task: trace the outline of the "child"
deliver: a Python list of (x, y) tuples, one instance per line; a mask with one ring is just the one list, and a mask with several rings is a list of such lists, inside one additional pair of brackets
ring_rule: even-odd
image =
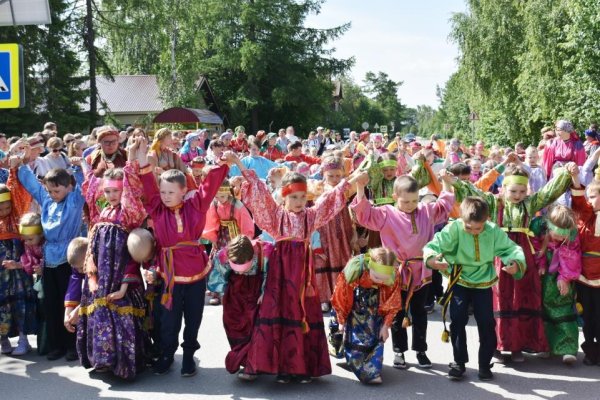
[[(535, 247), (539, 250), (536, 254), (536, 261), (540, 267), (540, 274), (543, 274), (542, 281), (542, 290), (543, 310), (545, 331), (551, 354), (561, 356), (564, 363), (569, 365), (576, 362), (579, 335), (575, 307), (575, 294), (573, 281), (579, 278), (581, 271), (581, 248), (577, 234), (575, 217), (572, 210), (562, 205), (555, 205), (550, 210), (545, 220), (537, 217), (532, 224), (532, 229), (540, 239), (536, 240)], [(542, 222), (546, 225), (546, 232), (543, 232)]]
[(204, 158), (199, 156), (192, 159), (189, 165), (191, 171), (191, 175), (185, 175), (188, 177), (187, 184), (189, 190), (197, 190), (202, 184), (203, 179), (206, 175), (204, 169), (206, 165), (206, 162)]
[[(44, 276), (43, 283), (45, 315), (47, 327), (49, 352), (47, 356), (48, 360), (56, 360), (64, 356), (69, 361), (74, 361), (78, 358), (75, 348), (75, 335), (65, 330), (63, 324), (67, 289), (69, 285), (75, 284), (71, 280), (76, 281), (81, 278), (69, 265), (66, 258), (66, 252), (69, 242), (81, 233), (81, 225), (84, 201), (80, 186), (83, 180), (83, 174), (80, 166), (75, 166), (73, 176), (66, 169), (53, 169), (48, 172), (41, 183), (26, 164), (18, 168), (18, 178), (21, 183), (42, 208), (42, 225), (46, 242), (44, 249)], [(29, 148), (25, 153), (25, 159), (29, 158)]]
[[(248, 211), (244, 205), (234, 197), (232, 189), (229, 180), (224, 179), (206, 215), (206, 222), (202, 238), (208, 240), (212, 243), (211, 258), (210, 264), (217, 252), (226, 247), (228, 242), (239, 234), (249, 236), (251, 239), (254, 235), (254, 223)], [(220, 274), (213, 268), (209, 276), (208, 281), (209, 290), (211, 290), (211, 298), (208, 304), (215, 305), (220, 305), (219, 286), (224, 283), (220, 278)]]
[[(82, 294), (82, 279), (72, 279), (69, 285), (65, 299), (69, 301), (65, 303), (64, 326), (68, 332), (75, 333), (79, 320), (80, 303)], [(70, 242), (67, 249), (67, 261), (72, 267), (75, 272), (83, 277), (86, 254), (88, 249), (89, 239), (82, 237), (77, 237)]]
[(577, 283), (577, 297), (583, 308), (583, 318), (584, 324), (583, 329), (584, 341), (581, 346), (585, 356), (583, 361), (584, 365), (595, 365), (600, 364), (600, 251), (600, 224), (598, 220), (600, 213), (600, 181), (597, 169), (595, 178), (587, 188), (588, 199), (585, 198), (585, 191), (577, 181), (572, 192), (572, 206), (577, 218), (582, 254), (582, 271)]
[(344, 179), (331, 191), (321, 196), (313, 207), (306, 208), (307, 190), (306, 178), (296, 173), (287, 173), (283, 179), (282, 195), (284, 199), (284, 205), (277, 205), (265, 185), (252, 170), (247, 170), (235, 155), (230, 153), (228, 157), (239, 167), (246, 180), (242, 189), (242, 197), (255, 219), (256, 224), (276, 240), (275, 250), (270, 260), (270, 270), (267, 280), (264, 297), (252, 336), (245, 372), (251, 374), (263, 373), (277, 374), (277, 382), (288, 383), (292, 375), (297, 376), (300, 382), (310, 382), (312, 377), (322, 376), (331, 373), (331, 368), (318, 296), (309, 243), (311, 233), (331, 220), (346, 204), (345, 191), (349, 185)]
[[(26, 268), (19, 262), (23, 249), (18, 227), (19, 219), (28, 209), (31, 202), (31, 198), (16, 179), (15, 159), (11, 158), (11, 167), (7, 184), (0, 184), (0, 258), (1, 262), (0, 269), (0, 337), (2, 354), (26, 355), (31, 349), (26, 335), (36, 333), (36, 294), (33, 288), (32, 269)], [(12, 348), (9, 337), (19, 336), (17, 348)]]
[[(154, 233), (160, 253), (159, 271), (165, 282), (165, 288), (161, 301), (163, 308), (161, 328), (162, 355), (154, 367), (154, 373), (160, 375), (168, 372), (174, 360), (174, 354), (178, 346), (178, 339), (182, 318), (185, 317), (184, 341), (182, 345), (184, 350), (181, 374), (186, 377), (195, 375), (197, 371), (193, 356), (195, 352), (200, 346), (197, 339), (204, 306), (203, 300), (206, 287), (206, 276), (210, 270), (206, 254), (198, 240), (203, 231), (207, 213), (211, 203), (228, 171), (228, 167), (224, 165), (211, 170), (194, 196), (184, 201), (186, 190), (186, 176), (179, 170), (170, 170), (162, 173), (160, 179), (160, 190), (153, 175), (153, 167), (148, 163), (147, 152), (147, 142), (143, 139), (136, 152), (136, 157), (140, 166), (140, 175), (146, 200), (145, 207), (154, 224)], [(225, 164), (220, 158), (218, 163)]]
[(129, 160), (123, 169), (107, 169), (102, 180), (91, 174), (85, 200), (90, 208), (94, 206), (101, 190), (108, 204), (101, 212), (89, 235), (90, 241), (85, 268), (86, 277), (83, 288), (77, 343), (78, 352), (83, 365), (88, 368), (92, 367), (98, 372), (112, 371), (115, 375), (125, 379), (133, 379), (144, 366), (144, 333), (143, 326), (145, 307), (143, 296), (143, 285), (139, 265), (132, 260), (126, 247), (128, 232), (140, 226), (147, 216), (141, 201), (141, 185), (136, 175), (137, 166), (132, 157), (139, 145), (140, 139), (135, 139), (129, 153)]
[[(521, 166), (513, 165), (506, 169), (503, 184), (503, 194), (498, 196), (476, 189), (471, 183), (455, 179), (454, 185), (457, 202), (468, 196), (475, 196), (483, 198), (490, 208), (491, 220), (507, 233), (512, 240), (523, 248), (527, 265), (527, 269), (522, 280), (515, 281), (502, 271), (502, 263), (500, 259), (495, 260), (499, 283), (494, 289), (494, 309), (497, 320), (498, 351), (511, 351), (511, 357), (514, 362), (524, 362), (523, 350), (534, 352), (548, 352), (548, 345), (545, 337), (542, 316), (541, 280), (535, 263), (533, 250), (530, 240), (532, 234), (528, 228), (531, 220), (537, 212), (554, 202), (570, 185), (571, 181), (579, 172), (575, 163), (569, 163), (567, 167), (538, 192), (528, 196), (528, 174)], [(450, 175), (445, 175), (444, 179), (454, 180)], [(495, 356), (501, 360), (503, 356), (498, 352)]]
[(382, 382), (381, 375), (384, 343), (389, 335), (389, 330), (395, 316), (401, 308), (400, 286), (401, 282), (400, 274), (396, 273), (397, 265), (394, 253), (383, 248), (370, 249), (369, 255), (360, 255), (351, 259), (338, 277), (332, 301), (340, 326), (340, 331), (344, 331), (345, 326), (346, 340), (344, 350), (347, 363), (358, 378), (362, 383), (378, 384)]
[(541, 188), (545, 186), (547, 182), (547, 178), (545, 170), (538, 164), (539, 160), (539, 156), (537, 148), (533, 146), (529, 146), (526, 150), (525, 155), (525, 164), (529, 169), (529, 195), (538, 192)]
[[(492, 301), (492, 287), (498, 280), (494, 266), (494, 257), (499, 257), (505, 265), (502, 270), (516, 279), (521, 279), (525, 271), (526, 265), (522, 249), (509, 239), (507, 235), (495, 224), (489, 221), (489, 208), (486, 202), (476, 197), (466, 197), (461, 204), (461, 218), (450, 223), (423, 248), (423, 258), (427, 267), (441, 271), (449, 280), (448, 289), (443, 299), (444, 303), (443, 315), (445, 328), (445, 312), (449, 301), (451, 318), (450, 331), (455, 363), (450, 365), (449, 378), (459, 380), (463, 377), (468, 357), (465, 327), (469, 318), (468, 310), (471, 303), (477, 324), (480, 344), (479, 353), (479, 380), (493, 380), (490, 362), (497, 343)], [(445, 329), (444, 337), (449, 333)]]
[[(43, 292), (41, 289), (42, 282), (43, 254), (43, 245), (45, 241), (41, 224), (41, 216), (36, 213), (27, 213), (20, 218), (19, 231), (24, 244), (24, 251), (20, 259), (21, 264), (26, 272), (30, 275), (36, 274), (35, 282), (33, 287), (36, 292), (38, 292), (36, 304), (38, 318), (37, 319), (37, 338), (38, 354), (42, 355), (47, 352), (46, 346), (47, 342), (45, 323), (41, 309), (41, 303), (39, 300), (43, 299)], [(18, 348), (11, 355), (19, 355)]]
[(416, 180), (408, 176), (398, 177), (394, 185), (392, 197), (396, 202), (396, 208), (389, 205), (374, 208), (366, 199), (364, 193), (365, 174), (362, 173), (357, 183), (357, 195), (351, 205), (359, 224), (373, 231), (380, 232), (383, 246), (393, 251), (400, 260), (402, 279), (402, 296), (405, 300), (404, 308), (397, 314), (392, 327), (392, 338), (395, 355), (394, 367), (400, 369), (407, 368), (404, 354), (408, 349), (407, 327), (411, 324), (408, 315), (412, 315), (412, 331), (413, 335), (412, 348), (417, 353), (418, 367), (423, 368), (431, 368), (431, 363), (426, 354), (427, 348), (426, 338), (427, 324), (427, 312), (425, 308), (428, 295), (428, 286), (431, 281), (431, 271), (423, 267), (422, 256), (422, 247), (433, 238), (435, 225), (446, 222), (454, 200), (450, 186), (446, 184), (447, 191), (443, 191), (435, 203), (419, 204), (419, 188)]
[[(321, 246), (323, 250), (323, 265), (315, 269), (316, 279), (318, 288), (322, 311), (325, 312), (329, 311), (329, 304), (338, 275), (352, 256), (352, 241), (355, 235), (352, 221), (348, 208), (344, 207), (332, 220), (318, 230), (321, 241)], [(333, 156), (329, 156), (324, 159), (322, 164), (323, 178), (323, 191), (327, 192), (334, 189), (344, 177), (343, 159)], [(347, 199), (352, 193), (346, 193)]]
[[(239, 235), (230, 240), (226, 247), (219, 251), (213, 261), (214, 268), (220, 274), (227, 283), (223, 298), (223, 323), (231, 349), (227, 355), (225, 361), (227, 371), (233, 374), (239, 371), (241, 366), (246, 366), (250, 341), (258, 310), (263, 297), (268, 259), (273, 248), (271, 244), (258, 241), (252, 242), (249, 236)], [(257, 375), (249, 374), (244, 371), (240, 371), (237, 376), (243, 380), (255, 380)]]

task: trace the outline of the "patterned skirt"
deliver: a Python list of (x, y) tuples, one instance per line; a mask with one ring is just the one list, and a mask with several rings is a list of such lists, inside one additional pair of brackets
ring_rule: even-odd
[(314, 274), (309, 267), (311, 255), (303, 241), (278, 241), (269, 262), (264, 296), (253, 331), (248, 353), (246, 372), (251, 373), (282, 374), (317, 377), (331, 374), (331, 367), (324, 328), (324, 324)]
[(578, 350), (578, 340), (579, 332), (577, 322), (577, 316), (575, 310), (575, 292), (573, 283), (571, 283), (568, 294), (564, 296), (561, 296), (557, 286), (557, 274), (547, 274), (542, 277), (543, 299), (543, 314), (545, 330), (551, 354), (556, 355), (576, 355)]
[(510, 239), (523, 248), (527, 267), (523, 279), (517, 280), (501, 269), (503, 265), (500, 259), (496, 258), (495, 265), (499, 280), (497, 285), (493, 287), (494, 314), (496, 319), (496, 331), (498, 342), (498, 350), (513, 351), (544, 352), (548, 351), (548, 343), (546, 339), (542, 317), (542, 292), (541, 281), (527, 236), (525, 234), (512, 232), (508, 234)]
[(126, 247), (127, 232), (117, 225), (105, 225), (98, 228), (92, 240), (92, 253), (97, 266), (97, 290), (93, 293), (89, 290), (87, 277), (85, 280), (81, 300), (80, 318), (77, 331), (77, 348), (83, 367), (109, 368), (115, 375), (125, 379), (133, 379), (144, 366), (145, 358), (146, 334), (144, 330), (145, 306), (142, 285), (130, 284), (124, 298), (111, 302), (107, 302), (107, 295), (119, 290), (124, 276), (125, 265), (131, 260)]
[[(13, 337), (17, 336), (21, 333), (28, 334), (35, 334), (37, 329), (36, 316), (37, 295), (33, 288), (33, 278), (22, 269), (12, 270), (5, 269), (0, 264), (0, 335)], [(0, 243), (0, 260), (19, 260), (22, 250), (21, 243), (17, 240), (2, 240)]]
[(379, 300), (379, 290), (376, 288), (364, 288), (359, 286), (354, 291), (354, 298), (353, 307), (346, 324), (346, 340), (344, 344), (345, 354), (348, 365), (361, 382), (366, 383), (380, 376), (383, 364), (383, 355), (384, 345), (379, 339), (379, 333), (383, 323), (383, 318), (378, 314)]

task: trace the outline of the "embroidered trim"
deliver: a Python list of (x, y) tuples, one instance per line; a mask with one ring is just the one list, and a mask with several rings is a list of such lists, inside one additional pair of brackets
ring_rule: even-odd
[(119, 306), (116, 304), (108, 301), (105, 296), (101, 298), (95, 299), (93, 303), (87, 306), (82, 306), (79, 311), (79, 315), (89, 315), (93, 313), (95, 309), (101, 307), (105, 307), (112, 311), (116, 311), (119, 315), (132, 315), (136, 317), (144, 317), (147, 311), (143, 308), (139, 308), (131, 306)]
[(153, 169), (151, 164), (146, 165), (148, 166), (142, 167), (140, 168), (139, 172), (141, 175), (146, 174), (152, 172)]
[(479, 239), (479, 235), (473, 235), (474, 239), (475, 251), (475, 261), (480, 261), (480, 250)]
[(585, 190), (583, 189), (571, 189), (571, 195), (574, 196), (584, 196), (585, 194)]

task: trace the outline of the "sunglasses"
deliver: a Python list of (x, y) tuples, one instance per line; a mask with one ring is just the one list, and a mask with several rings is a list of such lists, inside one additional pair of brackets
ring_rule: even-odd
[(59, 152), (62, 150), (60, 149), (52, 149), (52, 152), (55, 153)]

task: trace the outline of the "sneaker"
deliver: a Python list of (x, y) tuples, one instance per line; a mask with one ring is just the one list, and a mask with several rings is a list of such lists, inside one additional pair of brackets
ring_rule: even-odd
[(153, 373), (156, 375), (163, 375), (169, 372), (170, 368), (174, 361), (172, 357), (167, 357), (163, 356), (156, 362), (153, 368)]
[(26, 354), (32, 350), (32, 349), (26, 337), (22, 338), (19, 338), (18, 344), (16, 348), (12, 351), (12, 355), (15, 356), (21, 356)]
[(13, 349), (9, 339), (7, 336), (5, 336), (1, 338), (0, 346), (1, 348), (0, 350), (1, 354), (11, 354), (13, 351)]
[(395, 353), (394, 361), (393, 363), (393, 367), (399, 369), (406, 369), (407, 367), (407, 365), (403, 353)]
[(297, 378), (297, 382), (303, 384), (310, 383), (312, 382), (312, 378), (309, 376), (298, 376)]
[(59, 359), (65, 356), (66, 352), (67, 351), (62, 350), (58, 349), (60, 350), (54, 350), (48, 353), (47, 357), (46, 355), (47, 360), (52, 361), (58, 360)]
[(247, 373), (244, 371), (240, 371), (237, 375), (240, 380), (248, 381), (252, 381), (256, 380), (258, 376), (255, 374), (251, 374)]
[(511, 358), (512, 362), (521, 363), (525, 361), (525, 359), (521, 351), (516, 351), (518, 352), (511, 352)]
[(430, 314), (434, 312), (435, 306), (435, 302), (433, 302), (433, 303), (425, 305), (424, 308), (428, 314)]
[(284, 374), (280, 374), (276, 376), (276, 382), (278, 383), (285, 384), (290, 383), (291, 378), (290, 375)]
[(466, 370), (465, 365), (461, 363), (453, 363), (449, 364), (450, 369), (448, 373), (448, 377), (452, 380), (459, 380), (463, 379), (463, 376)]
[(428, 369), (432, 367), (431, 361), (430, 361), (425, 352), (417, 352), (418, 368), (424, 369)]
[(569, 354), (565, 355), (563, 355), (562, 362), (567, 365), (573, 365), (577, 360), (576, 356)]
[(489, 381), (493, 380), (494, 376), (490, 368), (494, 365), (492, 364), (491, 364), (487, 366), (480, 366), (479, 369), (478, 376), (479, 380), (484, 381)]
[(74, 349), (68, 349), (65, 355), (66, 362), (67, 361), (69, 362), (78, 360), (79, 358), (77, 351)]
[(326, 313), (330, 311), (330, 305), (327, 303), (321, 303), (321, 309), (323, 313)]
[(182, 361), (181, 376), (184, 377), (191, 377), (196, 375), (197, 371), (196, 364), (194, 360), (193, 355), (186, 355), (185, 352)]
[(498, 363), (504, 363), (506, 360), (505, 356), (499, 350), (495, 350), (492, 357), (492, 361)]

